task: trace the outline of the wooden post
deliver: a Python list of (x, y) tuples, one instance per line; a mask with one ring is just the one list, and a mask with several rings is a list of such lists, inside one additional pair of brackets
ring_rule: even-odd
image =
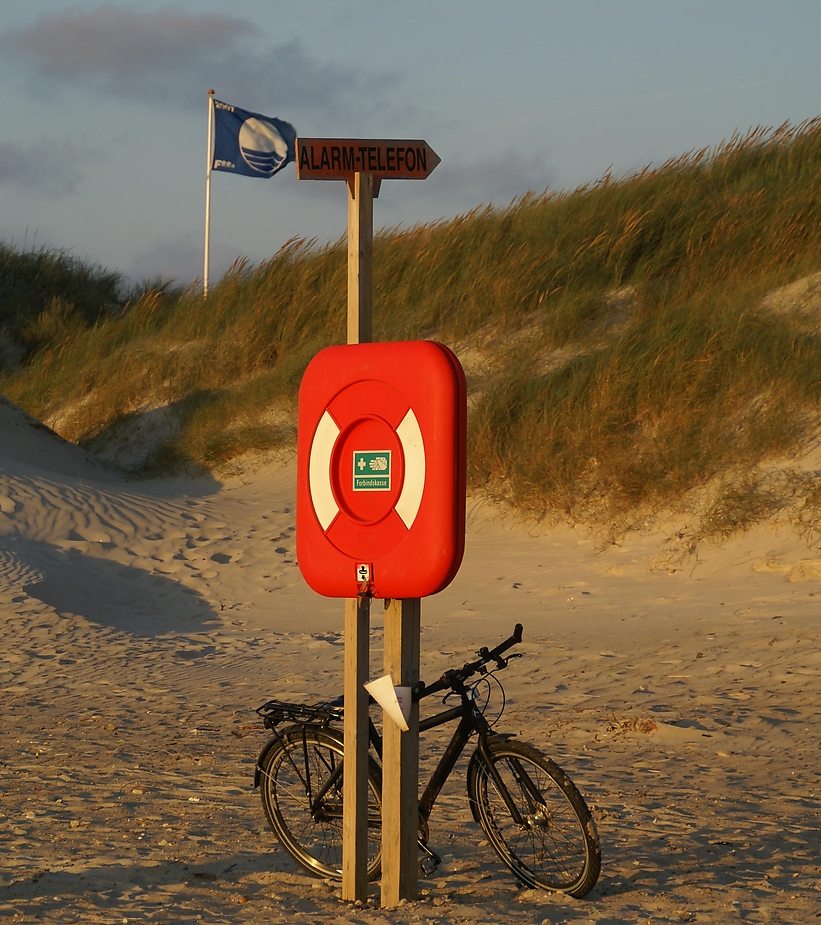
[[(418, 704), (414, 702), (406, 733), (386, 717), (383, 732), (382, 835), (382, 865), (381, 902), (384, 907), (396, 906), (402, 899), (416, 900), (418, 887), (418, 789), (419, 713)], [(413, 686), (419, 681), (421, 600), (416, 599), (386, 601), (384, 636), (384, 671), (390, 674), (396, 686)]]
[(364, 687), (369, 675), (369, 661), (370, 601), (366, 598), (345, 600), (344, 652), (344, 739), (345, 773), (343, 781), (343, 871), (342, 898), (348, 901), (365, 900), (367, 896), (368, 784), (368, 694)]
[(374, 180), (372, 174), (357, 172), (348, 184), (348, 256), (347, 265), (348, 275), (347, 344), (372, 342), (372, 265)]
[[(345, 773), (343, 783), (343, 865), (342, 898), (347, 901), (366, 900), (368, 888), (367, 873), (368, 809), (368, 694), (364, 687), (369, 678), (370, 599), (363, 598), (345, 600), (344, 671), (344, 739)], [(373, 216), (373, 177), (369, 174), (357, 173), (348, 185), (348, 275), (347, 340), (349, 344), (370, 342), (372, 338), (372, 258)]]

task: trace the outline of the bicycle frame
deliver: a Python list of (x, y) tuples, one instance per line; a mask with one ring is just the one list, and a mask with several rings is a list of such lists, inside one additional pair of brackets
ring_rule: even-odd
[[(489, 739), (510, 738), (512, 734), (500, 733), (494, 734), (481, 712), (477, 710), (470, 695), (470, 688), (460, 692), (461, 701), (459, 705), (442, 711), (419, 721), (420, 734), (458, 719), (460, 720), (419, 800), (419, 815), (425, 822), (429, 819), (436, 801), (474, 732), (478, 734), (476, 751), (515, 823), (523, 826), (524, 820), (488, 753)], [(310, 803), (311, 813), (314, 817), (335, 817), (337, 813), (330, 812), (324, 798), (339, 783), (344, 767), (344, 756), (321, 784), (320, 789), (315, 793), (307, 754), (303, 754), (305, 777), (303, 781)], [(521, 767), (513, 766), (513, 773), (536, 802), (541, 802), (538, 790)], [(369, 741), (379, 759), (382, 759), (382, 738), (372, 720), (369, 716)], [(279, 734), (275, 732), (275, 736), (262, 751), (258, 760), (254, 784), (259, 786), (259, 769), (264, 754)], [(377, 819), (370, 819), (369, 824), (378, 825)], [(294, 770), (302, 777), (301, 770), (294, 765)], [(420, 695), (420, 700), (426, 696), (424, 690)], [(338, 813), (341, 818), (341, 806)]]
[[(491, 732), (491, 728), (480, 712), (476, 709), (468, 692), (462, 692), (461, 704), (419, 721), (419, 734), (449, 723), (459, 717), (460, 721), (437, 765), (419, 801), (419, 814), (425, 821), (429, 819), (435, 802), (465, 749), (473, 732), (478, 734), (477, 750), (516, 825), (524, 824), (518, 808), (511, 798), (494, 765), (489, 759), (487, 745)], [(371, 743), (380, 760), (382, 756), (382, 740), (372, 720), (369, 720), (369, 735)], [(535, 788), (527, 775), (520, 768), (517, 775), (524, 779), (531, 793)], [(513, 734), (501, 734), (506, 739)]]

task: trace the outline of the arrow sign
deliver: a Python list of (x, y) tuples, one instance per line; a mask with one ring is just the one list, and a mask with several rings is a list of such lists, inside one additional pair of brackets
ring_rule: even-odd
[(369, 173), (379, 179), (426, 179), (440, 162), (440, 158), (424, 140), (391, 140), (296, 138), (296, 163), (298, 179), (350, 179), (355, 173)]

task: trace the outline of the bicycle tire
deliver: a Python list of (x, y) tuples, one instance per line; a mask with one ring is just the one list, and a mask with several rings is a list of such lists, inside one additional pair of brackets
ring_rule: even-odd
[[(311, 795), (319, 792), (323, 783), (339, 764), (343, 754), (343, 737), (332, 731), (306, 725), (295, 725), (282, 730), (278, 742), (263, 757), (260, 767), (260, 792), (264, 812), (270, 826), (283, 846), (298, 863), (314, 875), (335, 880), (342, 880), (342, 855), (343, 847), (342, 824), (343, 779), (342, 774), (312, 812)], [(375, 763), (370, 759), (368, 787), (368, 879), (373, 880), (379, 876), (381, 861), (381, 775)]]
[(563, 770), (535, 747), (518, 741), (491, 741), (488, 745), (489, 758), (523, 820), (522, 826), (515, 822), (483, 759), (477, 750), (471, 761), (468, 774), (468, 795), (476, 818), (497, 854), (522, 883), (530, 887), (582, 897), (592, 889), (600, 875), (601, 849), (594, 820), (581, 794)]

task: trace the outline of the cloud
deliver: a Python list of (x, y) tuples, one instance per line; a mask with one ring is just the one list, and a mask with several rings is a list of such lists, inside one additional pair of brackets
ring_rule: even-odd
[[(88, 86), (110, 95), (183, 105), (202, 98), (207, 87), (217, 85), (219, 97), (242, 99), (242, 104), (251, 108), (274, 95), (291, 106), (329, 112), (343, 106), (349, 93), (373, 84), (373, 76), (348, 67), (320, 62), (311, 57), (297, 40), (271, 46), (249, 21), (221, 14), (191, 14), (171, 8), (147, 11), (103, 5), (93, 10), (77, 9), (43, 15), (26, 27), (0, 33), (0, 48), (23, 62), (39, 81), (55, 87)], [(378, 75), (380, 87), (391, 83), (390, 75)]]
[(389, 196), (384, 197), (388, 223), (412, 210), (418, 215), (418, 222), (431, 221), (464, 213), (474, 208), (491, 204), (498, 207), (508, 206), (512, 201), (530, 192), (541, 194), (553, 183), (552, 172), (541, 156), (525, 155), (513, 151), (484, 158), (473, 158), (469, 153), (464, 156), (442, 149), (442, 162), (426, 181), (399, 182)]
[[(139, 282), (146, 280), (171, 280), (180, 285), (187, 285), (202, 276), (203, 255), (202, 242), (192, 236), (177, 235), (173, 236), (163, 236), (150, 243), (133, 257), (124, 271), (132, 281)], [(233, 257), (220, 252), (219, 247), (211, 246), (211, 274), (214, 280), (222, 273)]]
[(54, 197), (70, 194), (74, 191), (81, 177), (81, 173), (76, 165), (77, 159), (64, 143), (57, 144), (51, 139), (26, 148), (11, 142), (0, 142), (0, 185), (12, 186)]
[[(505, 205), (529, 192), (542, 193), (552, 182), (551, 172), (541, 157), (521, 154), (515, 151), (503, 153), (482, 159), (465, 159), (464, 164), (443, 162), (432, 177), (461, 197), (471, 200), (474, 205), (481, 203), (493, 203), (497, 205)], [(431, 194), (438, 194), (434, 187)], [(440, 178), (435, 175), (441, 171)]]
[(183, 68), (203, 51), (217, 48), (221, 42), (232, 43), (250, 31), (250, 25), (239, 20), (215, 15), (188, 15), (170, 10), (143, 13), (109, 6), (88, 11), (72, 10), (46, 15), (10, 36), (17, 46), (43, 74), (59, 79), (97, 75), (113, 79), (129, 79), (157, 69), (165, 71)]

